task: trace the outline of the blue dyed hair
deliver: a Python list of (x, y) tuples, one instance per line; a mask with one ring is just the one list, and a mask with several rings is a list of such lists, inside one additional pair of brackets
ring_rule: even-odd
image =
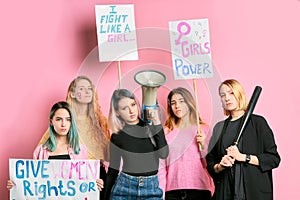
[[(71, 120), (71, 124), (70, 128), (68, 132), (68, 139), (69, 147), (73, 148), (75, 154), (79, 154), (80, 150), (79, 140), (77, 127), (76, 126), (76, 121), (74, 115), (70, 106), (67, 102), (61, 101), (62, 102), (58, 102), (53, 105), (50, 112), (50, 119), (53, 119), (53, 117), (58, 109), (64, 109), (68, 111), (70, 115)], [(57, 148), (56, 137), (56, 133), (52, 124), (50, 123), (49, 122), (49, 127), (50, 135), (49, 139), (44, 143), (44, 146), (47, 146), (50, 151), (53, 152)]]

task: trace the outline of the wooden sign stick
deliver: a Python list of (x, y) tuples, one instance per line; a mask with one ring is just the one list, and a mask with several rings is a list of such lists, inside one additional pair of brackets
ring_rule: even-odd
[(118, 61), (118, 73), (119, 85), (119, 89), (123, 88), (122, 87), (121, 78), (121, 70), (120, 61)]
[[(197, 92), (196, 79), (193, 79), (194, 92), (196, 107), (196, 118), (198, 134), (200, 134), (201, 130), (201, 128), (199, 118), (199, 114), (198, 110), (199, 112), (198, 105), (198, 101)], [(200, 144), (198, 144), (198, 145), (200, 152), (203, 148), (204, 147)]]

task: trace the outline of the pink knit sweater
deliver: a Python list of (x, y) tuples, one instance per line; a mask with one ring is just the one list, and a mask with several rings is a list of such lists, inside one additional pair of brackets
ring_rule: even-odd
[[(80, 144), (80, 149), (81, 149), (79, 154), (75, 154), (72, 148), (70, 147), (68, 148), (68, 152), (71, 160), (84, 159), (88, 159), (88, 151), (86, 147), (82, 144)], [(34, 159), (44, 160), (42, 159), (48, 159), (50, 155), (50, 151), (47, 147), (43, 147), (43, 145), (38, 145), (34, 151), (33, 156)]]
[(205, 147), (200, 153), (197, 142), (196, 143), (197, 126), (193, 126), (187, 129), (181, 130), (174, 128), (172, 132), (167, 128), (165, 128), (166, 137), (169, 147), (169, 157), (165, 160), (160, 160), (160, 168), (158, 173), (160, 186), (164, 191), (168, 191), (180, 189), (191, 189), (206, 190), (211, 191), (212, 195), (214, 191), (214, 185), (213, 181), (208, 172), (206, 168), (206, 164), (205, 157), (207, 153), (207, 148), (209, 140), (208, 131), (207, 126), (201, 126), (201, 131), (207, 135), (207, 139)]

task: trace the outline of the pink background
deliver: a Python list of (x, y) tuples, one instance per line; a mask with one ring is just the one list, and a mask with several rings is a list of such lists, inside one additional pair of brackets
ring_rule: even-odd
[[(280, 167), (274, 170), (274, 187), (275, 199), (298, 199), (299, 169), (297, 147), (299, 147), (298, 124), (300, 110), (299, 75), (297, 70), (300, 66), (299, 52), (300, 42), (299, 36), (300, 2), (296, 0), (239, 1), (235, 0), (188, 0), (184, 1), (164, 0), (141, 1), (105, 0), (101, 1), (91, 0), (87, 1), (77, 0), (44, 1), (33, 0), (29, 1), (6, 1), (1, 3), (0, 14), (1, 34), (0, 41), (1, 57), (0, 61), (1, 83), (0, 147), (1, 151), (0, 162), (0, 199), (8, 199), (9, 194), (5, 187), (8, 176), (8, 158), (32, 158), (32, 152), (47, 127), (49, 110), (54, 102), (65, 99), (67, 88), (72, 79), (81, 74), (86, 74), (92, 77), (97, 85), (99, 93), (99, 100), (105, 115), (107, 115), (110, 97), (113, 89), (117, 87), (117, 63), (96, 63), (97, 47), (94, 4), (134, 4), (136, 25), (139, 45), (146, 47), (139, 50), (139, 61), (121, 61), (122, 73), (128, 77), (123, 87), (135, 87), (138, 95), (138, 86), (128, 82), (133, 79), (132, 72), (150, 66), (162, 65), (161, 70), (171, 66), (171, 53), (160, 49), (161, 42), (167, 46), (169, 42), (166, 36), (169, 21), (189, 19), (209, 18), (212, 54), (216, 75), (222, 80), (230, 78), (238, 79), (244, 86), (249, 99), (256, 84), (262, 86), (263, 90), (255, 111), (266, 118), (273, 130), (282, 160)], [(216, 95), (218, 89), (208, 81), (198, 80), (198, 92), (201, 114), (213, 127), (212, 112), (221, 112), (221, 105)], [(160, 101), (165, 105), (165, 97), (168, 90), (177, 84), (184, 86), (184, 82), (174, 82), (171, 75), (167, 74), (168, 82), (159, 92)], [(162, 30), (161, 38), (157, 30)], [(223, 119), (222, 115), (217, 114), (219, 119)], [(144, 29), (149, 34), (143, 34)]]

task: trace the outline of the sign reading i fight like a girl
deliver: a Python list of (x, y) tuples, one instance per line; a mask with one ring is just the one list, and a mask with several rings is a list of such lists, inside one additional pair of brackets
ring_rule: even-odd
[(102, 62), (112, 61), (131, 60), (138, 60), (138, 56), (136, 34), (135, 22), (134, 13), (134, 5), (127, 5), (95, 5), (97, 34), (99, 55), (99, 61)]

